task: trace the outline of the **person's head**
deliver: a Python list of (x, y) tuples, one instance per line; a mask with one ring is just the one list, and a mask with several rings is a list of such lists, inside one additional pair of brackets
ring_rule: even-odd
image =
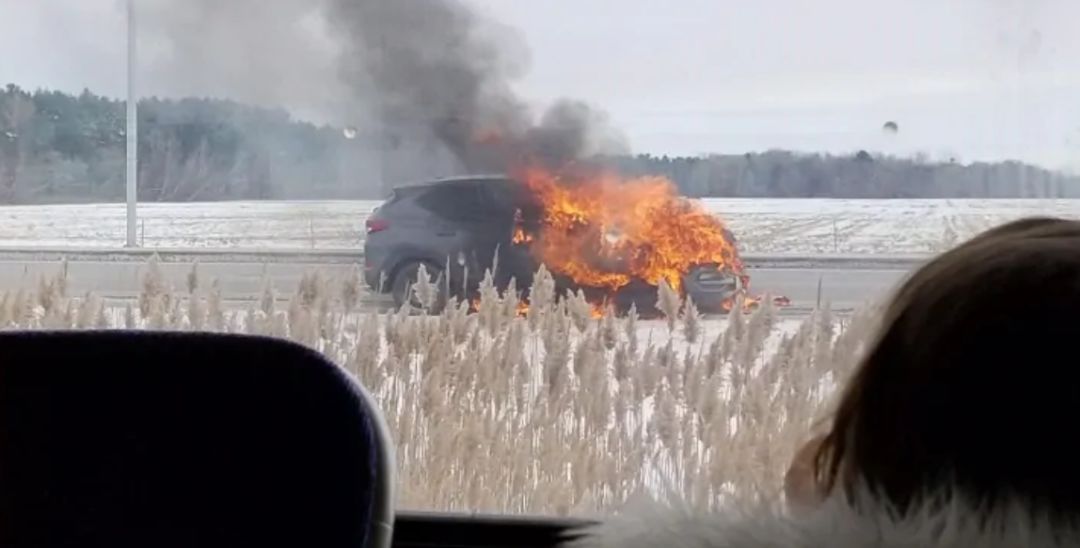
[(821, 493), (840, 493), (854, 500), (854, 494), (865, 487), (902, 513), (927, 498), (951, 493), (983, 508), (1014, 501), (1051, 514), (1080, 516), (1080, 447), (1073, 436), (1080, 414), (1080, 222), (1034, 217), (992, 229), (934, 259), (913, 274), (895, 294), (882, 319), (880, 331), (844, 391), (830, 428), (817, 448), (813, 464), (814, 483)]

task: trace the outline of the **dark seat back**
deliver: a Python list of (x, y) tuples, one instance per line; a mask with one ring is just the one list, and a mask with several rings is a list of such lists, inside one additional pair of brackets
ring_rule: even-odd
[(0, 333), (0, 547), (98, 546), (183, 547), (254, 546), (341, 547), (386, 546), (392, 520), (392, 459), (381, 418), (365, 392), (337, 367), (309, 349), (279, 340), (225, 335), (102, 332)]

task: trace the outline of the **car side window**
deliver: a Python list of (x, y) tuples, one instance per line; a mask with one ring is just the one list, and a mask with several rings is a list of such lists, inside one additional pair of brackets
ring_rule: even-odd
[(456, 184), (452, 185), (444, 185), (433, 188), (418, 198), (417, 203), (424, 208), (447, 220), (460, 221), (471, 221), (482, 220), (488, 212), (488, 205), (478, 186), (471, 184)]
[(493, 205), (490, 207), (501, 208), (511, 210), (518, 206), (520, 191), (510, 182), (499, 181), (494, 183), (489, 184), (484, 188), (486, 199)]

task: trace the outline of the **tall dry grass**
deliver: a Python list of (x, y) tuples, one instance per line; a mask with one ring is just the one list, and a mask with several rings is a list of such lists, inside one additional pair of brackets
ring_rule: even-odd
[(619, 319), (610, 314), (596, 320), (581, 294), (558, 296), (547, 272), (537, 273), (528, 314), (519, 317), (515, 292), (500, 293), (487, 279), (481, 287), (482, 300), (474, 314), (466, 303), (450, 303), (439, 316), (419, 316), (403, 311), (376, 313), (360, 309), (362, 285), (358, 270), (336, 281), (313, 271), (282, 301), (269, 279), (260, 299), (243, 307), (227, 306), (217, 281), (203, 281), (195, 265), (180, 291), (168, 286), (155, 261), (150, 261), (137, 302), (111, 305), (93, 294), (70, 296), (66, 265), (31, 291), (17, 290), (0, 293), (0, 324), (6, 328), (47, 329), (119, 328), (222, 331), (286, 337), (317, 349), (355, 374), (378, 397), (396, 439), (401, 492), (400, 506), (404, 508), (550, 514), (591, 514), (611, 511), (636, 495), (674, 493), (700, 509), (777, 492), (789, 457), (825, 414), (836, 384), (846, 375), (874, 327), (874, 311), (866, 310), (846, 320), (835, 319), (826, 307), (803, 320), (782, 319), (768, 303), (752, 313), (720, 320), (701, 317), (692, 303), (679, 301), (669, 290), (659, 296), (667, 321), (642, 321), (635, 312)]

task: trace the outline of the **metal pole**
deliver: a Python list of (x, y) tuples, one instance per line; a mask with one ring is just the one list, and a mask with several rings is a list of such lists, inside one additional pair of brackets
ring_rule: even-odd
[[(376, 82), (377, 94), (377, 111), (379, 130), (379, 159), (378, 163), (379, 181), (379, 191), (384, 192), (390, 188), (387, 170), (388, 160), (387, 156), (390, 148), (390, 141), (387, 129), (387, 122), (385, 112), (386, 105), (383, 96), (384, 91)], [(379, 35), (378, 58), (378, 69), (376, 73), (376, 78), (382, 78), (385, 70), (386, 38), (381, 31)]]
[(137, 102), (135, 73), (136, 67), (136, 25), (134, 0), (127, 0), (127, 76), (126, 145), (127, 166), (126, 171), (126, 247), (137, 247), (136, 236), (137, 219), (136, 219), (138, 152)]

